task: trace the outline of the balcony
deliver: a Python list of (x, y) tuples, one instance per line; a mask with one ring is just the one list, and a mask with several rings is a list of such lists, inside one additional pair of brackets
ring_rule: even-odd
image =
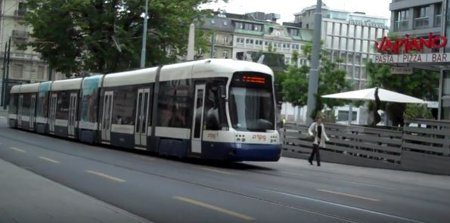
[(404, 21), (395, 21), (394, 24), (394, 31), (405, 31), (409, 29), (409, 22), (406, 20), (402, 20)]
[(428, 28), (429, 26), (429, 18), (427, 17), (423, 17), (419, 18), (415, 18), (414, 21), (414, 28), (417, 29), (424, 28)]

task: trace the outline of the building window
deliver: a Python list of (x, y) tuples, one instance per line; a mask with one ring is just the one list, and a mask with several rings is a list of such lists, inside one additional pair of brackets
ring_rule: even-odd
[(26, 7), (26, 3), (24, 2), (19, 2), (18, 5), (18, 9), (15, 13), (16, 16), (21, 17), (25, 16), (27, 10)]
[(44, 74), (45, 70), (44, 66), (38, 66), (37, 77), (38, 80), (43, 80), (44, 78)]
[(399, 10), (401, 11), (397, 11), (395, 15), (394, 27), (394, 31), (400, 31), (407, 30), (408, 28), (409, 23), (408, 21), (410, 16), (409, 14), (409, 10)]
[(435, 11), (434, 26), (436, 27), (440, 27), (442, 23), (441, 24), (442, 16), (442, 4), (440, 3), (435, 5)]
[(254, 27), (254, 31), (256, 31), (261, 32), (262, 30), (262, 25), (256, 25), (255, 23)]
[(24, 65), (22, 64), (15, 64), (13, 67), (13, 72), (11, 72), (11, 77), (15, 79), (22, 79), (23, 77), (23, 71)]
[(414, 9), (414, 28), (419, 28), (428, 27), (429, 25), (429, 16), (430, 6), (425, 6), (423, 7), (419, 7)]
[(229, 59), (228, 58), (229, 52), (225, 50), (224, 52), (223, 50), (223, 58)]
[(243, 23), (241, 22), (236, 22), (235, 25), (236, 29), (243, 29), (244, 27)]
[(341, 27), (341, 34), (342, 36), (346, 36), (347, 34), (348, 25), (346, 24), (342, 24)]

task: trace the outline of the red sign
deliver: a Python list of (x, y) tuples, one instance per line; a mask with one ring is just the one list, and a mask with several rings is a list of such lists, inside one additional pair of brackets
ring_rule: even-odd
[(243, 82), (251, 83), (256, 84), (260, 84), (264, 85), (266, 82), (265, 78), (264, 77), (250, 76), (244, 75), (243, 78)]
[(400, 53), (408, 53), (412, 51), (421, 52), (425, 48), (433, 49), (437, 49), (446, 47), (447, 43), (447, 38), (444, 36), (434, 36), (431, 32), (426, 40), (424, 37), (416, 38), (410, 38), (408, 34), (402, 39), (391, 40), (390, 38), (386, 37), (382, 38), (381, 42), (375, 42), (375, 47), (378, 52), (383, 53), (399, 54)]

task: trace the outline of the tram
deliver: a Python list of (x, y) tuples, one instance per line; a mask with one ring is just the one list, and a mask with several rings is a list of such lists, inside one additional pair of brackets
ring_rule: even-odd
[(278, 161), (281, 153), (281, 143), (279, 134), (276, 129), (275, 112), (274, 79), (272, 70), (264, 65), (251, 62), (226, 59), (208, 59), (103, 75), (93, 75), (88, 77), (13, 86), (10, 93), (8, 121), (10, 127), (33, 131), (38, 133), (73, 139), (92, 144), (104, 144), (131, 149), (147, 150), (158, 154), (179, 157), (194, 157), (204, 159), (234, 161)]

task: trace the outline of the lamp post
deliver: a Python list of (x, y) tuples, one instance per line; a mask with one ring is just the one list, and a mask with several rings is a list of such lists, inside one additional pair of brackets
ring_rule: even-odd
[(145, 68), (146, 52), (147, 33), (148, 15), (148, 0), (146, 0), (145, 3), (145, 11), (143, 29), (142, 44), (141, 55), (140, 68)]
[(311, 60), (311, 66), (309, 79), (308, 86), (307, 112), (307, 124), (311, 124), (313, 121), (311, 116), (313, 112), (316, 108), (316, 98), (318, 90), (319, 74), (319, 65), (320, 43), (321, 38), (322, 6), (322, 0), (317, 0), (314, 24), (314, 31), (312, 51)]

